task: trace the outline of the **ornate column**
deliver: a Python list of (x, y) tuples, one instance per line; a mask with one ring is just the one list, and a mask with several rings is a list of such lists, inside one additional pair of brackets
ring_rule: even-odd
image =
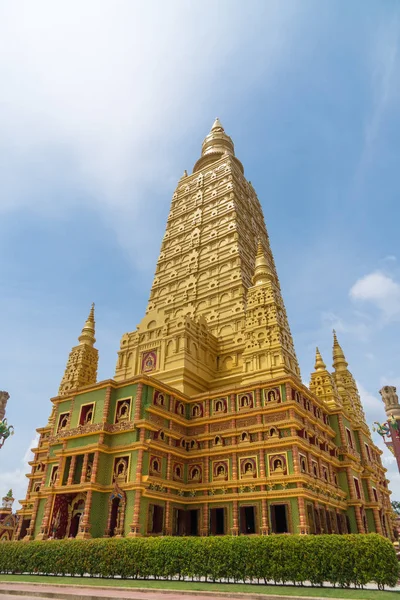
[(239, 534), (239, 518), (238, 511), (239, 513), (238, 505), (238, 501), (234, 499), (233, 504), (233, 526), (230, 534), (235, 535), (235, 536)]
[(301, 472), (300, 466), (299, 453), (297, 445), (293, 445), (292, 448), (293, 461), (294, 473), (296, 474), (300, 474)]
[(99, 461), (99, 451), (96, 451), (94, 454), (94, 458), (92, 468), (90, 483), (95, 483), (97, 478), (97, 474)]
[(64, 461), (64, 459), (63, 455), (61, 456), (60, 457), (58, 463), (58, 467), (56, 479), (54, 487), (58, 487), (59, 486), (62, 475), (62, 469)]
[(138, 385), (135, 403), (135, 409), (134, 418), (135, 422), (140, 420), (141, 412), (141, 402), (143, 390), (143, 383), (140, 382)]
[(202, 519), (202, 527), (201, 534), (202, 536), (206, 536), (208, 535), (208, 531), (209, 511), (209, 506), (208, 502), (203, 504)]
[(71, 459), (71, 461), (68, 475), (67, 484), (68, 486), (73, 484), (73, 481), (76, 463), (77, 455), (73, 455)]
[(86, 481), (87, 469), (88, 465), (89, 453), (85, 453), (83, 462), (81, 475), (80, 484), (84, 484)]
[(262, 520), (261, 518), (262, 523), (261, 528), (261, 532), (259, 532), (263, 535), (268, 535), (269, 531), (268, 520), (268, 514), (267, 499), (263, 497), (261, 507), (262, 505)]
[[(135, 498), (132, 521), (130, 525), (130, 532), (128, 533), (128, 537), (136, 537), (140, 536), (140, 508), (142, 492), (138, 487), (135, 491)], [(145, 441), (145, 434), (146, 432), (144, 428), (140, 428), (139, 439), (141, 446), (138, 451), (138, 458), (136, 472), (136, 478), (135, 483), (139, 485), (142, 479), (143, 449), (143, 445)]]
[(105, 394), (105, 398), (103, 410), (102, 423), (107, 423), (110, 404), (111, 396), (112, 392), (112, 388), (111, 386), (107, 386)]
[(359, 533), (365, 533), (365, 531), (361, 515), (361, 510), (360, 506), (354, 506), (355, 515), (358, 532)]
[(304, 497), (300, 496), (298, 496), (298, 500), (299, 520), (300, 523), (299, 528), (299, 533), (302, 534), (308, 534), (309, 528), (307, 522), (306, 512), (305, 508)]
[(166, 506), (165, 521), (165, 534), (168, 535), (172, 535), (172, 527), (171, 518), (172, 514), (171, 507), (171, 502), (167, 499), (165, 506)]
[(49, 495), (46, 500), (46, 503), (43, 517), (40, 529), (40, 533), (38, 535), (36, 539), (41, 540), (46, 540), (48, 537), (48, 533), (50, 516), (53, 503), (54, 495)]
[(31, 518), (30, 523), (23, 541), (29, 541), (33, 539), (33, 535), (39, 504), (40, 499), (36, 498), (33, 507), (33, 509)]
[(83, 516), (81, 517), (81, 521), (79, 527), (79, 531), (76, 538), (82, 539), (86, 539), (91, 538), (90, 530), (91, 528), (90, 521), (90, 517), (92, 502), (92, 490), (89, 490), (87, 493)]
[(379, 509), (377, 508), (373, 508), (374, 523), (375, 525), (376, 533), (383, 535), (383, 532), (380, 518), (379, 513)]

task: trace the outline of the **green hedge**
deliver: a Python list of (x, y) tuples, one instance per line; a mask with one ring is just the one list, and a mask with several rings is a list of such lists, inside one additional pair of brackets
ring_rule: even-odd
[(340, 586), (362, 585), (375, 581), (381, 588), (386, 585), (393, 586), (397, 583), (399, 568), (394, 548), (390, 541), (376, 534), (363, 535), (288, 536), (223, 537), (187, 538), (172, 537), (120, 539), (67, 540), (40, 542), (5, 542), (0, 544), (0, 572), (5, 573), (92, 575), (107, 577), (120, 576), (124, 578), (170, 578), (174, 577), (212, 580), (254, 581), (284, 583), (288, 582), (297, 583), (308, 581), (315, 585), (321, 585), (325, 582)]

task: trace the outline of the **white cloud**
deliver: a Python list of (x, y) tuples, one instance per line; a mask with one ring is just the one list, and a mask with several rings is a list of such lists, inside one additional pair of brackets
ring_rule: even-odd
[(400, 284), (395, 281), (389, 276), (379, 271), (375, 271), (357, 280), (350, 290), (349, 294), (351, 299), (356, 302), (368, 302), (380, 310), (385, 320), (390, 320), (400, 318)]
[(28, 484), (28, 480), (25, 475), (31, 472), (31, 468), (28, 463), (28, 462), (33, 460), (33, 455), (31, 451), (31, 448), (37, 447), (39, 439), (39, 435), (36, 435), (31, 441), (23, 457), (20, 462), (21, 467), (18, 467), (12, 471), (8, 471), (0, 470), (0, 489), (7, 491), (12, 488), (13, 495), (17, 502), (14, 504), (13, 509), (15, 510), (20, 507), (18, 501), (25, 498)]
[(354, 319), (353, 321), (349, 322), (341, 317), (332, 312), (321, 312), (322, 323), (324, 327), (328, 327), (340, 333), (352, 334), (353, 335), (361, 340), (365, 340), (368, 338), (370, 331), (370, 325), (361, 321), (360, 318), (365, 318), (365, 316), (360, 314), (355, 315), (358, 319)]
[[(33, 200), (31, 190), (52, 183), (54, 160), (68, 182), (78, 181), (80, 194), (114, 226), (122, 244), (136, 247), (146, 233), (140, 227), (134, 237), (130, 229), (140, 209), (149, 208), (155, 201), (155, 190), (171, 191), (184, 168), (181, 141), (190, 139), (194, 129), (204, 122), (203, 138), (218, 112), (225, 124), (226, 94), (235, 101), (253, 85), (265, 84), (278, 71), (277, 66), (288, 52), (292, 30), (300, 20), (292, 18), (297, 9), (297, 2), (285, 4), (272, 0), (257, 11), (230, 0), (191, 2), (180, 0), (120, 0), (116, 2), (101, 0), (72, 1), (62, 4), (47, 0), (15, 0), (2, 7), (0, 22), (0, 154), (3, 165), (0, 211), (25, 206), (55, 217), (81, 200), (71, 197), (46, 200), (43, 193)], [(235, 64), (240, 61), (240, 84), (238, 88)], [(199, 153), (202, 137), (198, 138)], [(153, 224), (159, 210), (152, 217)]]

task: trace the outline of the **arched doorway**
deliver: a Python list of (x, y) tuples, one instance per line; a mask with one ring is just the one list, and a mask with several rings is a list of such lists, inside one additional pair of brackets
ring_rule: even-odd
[(71, 521), (69, 537), (71, 538), (75, 538), (78, 533), (79, 529), (80, 520), (82, 516), (82, 513), (78, 512), (76, 512), (72, 518)]

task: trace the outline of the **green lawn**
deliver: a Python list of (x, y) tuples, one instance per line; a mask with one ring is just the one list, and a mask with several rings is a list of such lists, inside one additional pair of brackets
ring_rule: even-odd
[(17, 582), (50, 584), (85, 585), (105, 587), (142, 588), (200, 591), (214, 591), (230, 593), (243, 592), (289, 596), (319, 597), (330, 598), (373, 600), (396, 600), (399, 596), (400, 592), (368, 590), (332, 588), (320, 587), (311, 588), (296, 586), (275, 586), (240, 584), (230, 584), (194, 582), (185, 582), (156, 580), (128, 580), (72, 577), (63, 577), (20, 575), (0, 575), (0, 582)]

